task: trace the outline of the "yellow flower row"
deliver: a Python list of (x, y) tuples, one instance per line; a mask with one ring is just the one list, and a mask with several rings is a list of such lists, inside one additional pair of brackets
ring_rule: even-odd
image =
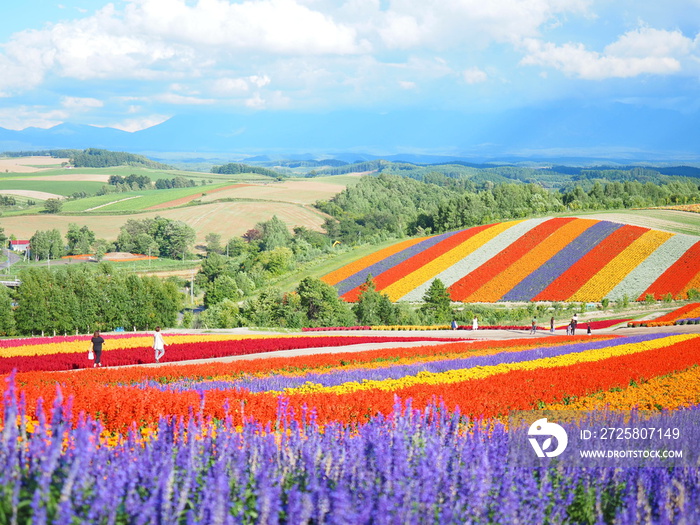
[(409, 376), (399, 379), (375, 380), (368, 380), (360, 382), (349, 382), (338, 386), (326, 387), (319, 384), (309, 382), (299, 387), (286, 389), (278, 394), (313, 393), (350, 393), (359, 391), (376, 389), (386, 391), (394, 391), (413, 386), (429, 384), (436, 385), (443, 385), (457, 383), (469, 380), (480, 379), (517, 370), (532, 370), (546, 368), (563, 367), (580, 363), (593, 362), (614, 357), (633, 354), (669, 346), (689, 339), (700, 338), (697, 334), (687, 334), (653, 340), (627, 344), (554, 357), (538, 359), (516, 363), (504, 363), (492, 366), (483, 366), (437, 373), (429, 372), (421, 372), (413, 376)]
[(587, 219), (577, 219), (564, 225), (525, 254), (502, 272), (486, 283), (469, 297), (465, 298), (465, 302), (496, 302), (534, 271), (539, 268), (598, 221)]
[(651, 230), (644, 233), (616, 256), (598, 272), (575, 293), (567, 300), (585, 302), (597, 301), (604, 297), (616, 286), (635, 268), (665, 242), (675, 234), (655, 230)]
[(444, 270), (453, 266), (487, 242), (522, 221), (511, 221), (493, 225), (471, 237), (457, 246), (423, 265), (418, 269), (381, 290), (394, 302), (407, 294), (412, 290), (432, 279)]
[[(87, 352), (91, 345), (90, 340), (76, 340), (41, 344), (27, 345), (0, 349), (0, 357), (25, 357), (50, 354)], [(232, 341), (246, 339), (284, 338), (293, 336), (276, 335), (272, 336), (264, 335), (205, 334), (179, 335), (169, 335), (165, 332), (163, 335), (166, 345), (175, 344), (208, 342), (217, 341)], [(126, 349), (144, 347), (150, 347), (153, 342), (153, 335), (138, 334), (133, 337), (110, 338), (108, 334), (104, 336), (105, 342), (103, 350)]]
[(548, 410), (595, 410), (599, 409), (618, 410), (629, 410), (635, 408), (642, 410), (674, 409), (696, 405), (700, 403), (700, 366), (695, 366), (687, 370), (661, 377), (657, 377), (638, 385), (629, 387), (623, 390), (603, 392), (578, 399), (572, 403), (546, 405)]

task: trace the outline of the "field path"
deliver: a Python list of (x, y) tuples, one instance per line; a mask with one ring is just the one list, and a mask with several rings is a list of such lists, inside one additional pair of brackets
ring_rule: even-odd
[[(378, 342), (338, 346), (283, 350), (217, 358), (167, 362), (167, 348), (165, 362), (157, 363), (147, 363), (125, 366), (161, 366), (197, 364), (211, 362), (232, 362), (241, 360), (321, 354), (366, 351), (384, 348), (403, 348), (443, 344), (447, 341), (428, 341), (427, 339), (436, 337), (454, 339), (454, 342), (473, 342), (485, 340), (528, 339), (538, 340), (545, 344), (550, 339), (557, 343), (568, 338), (561, 329), (552, 335), (548, 330), (539, 331), (532, 337), (527, 330), (478, 330), (477, 332), (458, 330), (399, 331), (355, 330), (324, 331), (318, 333), (327, 336), (345, 335), (350, 336), (427, 337), (425, 341), (388, 342), (384, 343)], [(595, 330), (595, 335), (604, 335), (629, 336), (656, 333), (678, 334), (683, 333), (700, 333), (700, 325), (674, 326), (650, 328), (611, 328)], [(280, 335), (280, 332), (242, 328), (230, 329), (208, 330), (207, 333), (233, 333), (243, 335)], [(176, 333), (202, 333), (198, 330), (187, 330), (177, 329)], [(285, 335), (310, 335), (309, 331), (296, 333), (284, 332)], [(163, 334), (167, 342), (168, 333), (166, 330)], [(580, 325), (585, 327), (585, 319)]]
[(121, 199), (100, 205), (84, 210), (86, 212), (91, 211), (108, 206), (109, 206), (116, 203), (142, 197), (143, 196), (139, 195), (137, 196), (133, 196)]
[(243, 187), (252, 186), (249, 184), (233, 184), (235, 185), (226, 186), (219, 188), (207, 190), (200, 193), (177, 199), (156, 205), (146, 208), (146, 210), (154, 210), (165, 209), (184, 205), (204, 196), (217, 192)]

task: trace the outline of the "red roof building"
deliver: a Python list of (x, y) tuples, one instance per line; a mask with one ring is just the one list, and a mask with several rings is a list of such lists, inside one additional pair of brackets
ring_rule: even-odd
[(27, 251), (29, 249), (30, 241), (28, 240), (10, 240), (10, 249), (14, 251), (23, 252)]

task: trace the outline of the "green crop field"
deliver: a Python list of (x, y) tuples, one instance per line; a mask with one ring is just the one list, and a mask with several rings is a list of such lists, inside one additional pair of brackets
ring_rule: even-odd
[(150, 207), (162, 204), (189, 196), (202, 194), (217, 188), (225, 186), (225, 184), (157, 190), (148, 190), (114, 193), (66, 202), (62, 208), (62, 213), (87, 213), (102, 214), (109, 213), (143, 211)]
[(10, 180), (4, 179), (0, 181), (0, 193), (4, 190), (14, 190), (33, 191), (50, 193), (58, 195), (67, 196), (77, 192), (85, 192), (92, 193), (96, 192), (102, 187), (103, 183), (87, 181), (62, 181), (40, 180)]

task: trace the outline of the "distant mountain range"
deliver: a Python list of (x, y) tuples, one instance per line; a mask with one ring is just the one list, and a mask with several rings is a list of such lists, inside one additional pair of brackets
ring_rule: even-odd
[(379, 158), (417, 162), (444, 162), (457, 158), (474, 162), (497, 161), (510, 163), (542, 160), (571, 164), (587, 161), (616, 162), (700, 162), (698, 112), (684, 114), (668, 110), (633, 107), (629, 105), (617, 104), (602, 108), (564, 106), (544, 109), (532, 108), (507, 111), (497, 114), (468, 114), (444, 111), (394, 111), (383, 113), (364, 111), (340, 111), (327, 113), (263, 112), (244, 114), (214, 114), (178, 115), (158, 125), (136, 132), (65, 123), (49, 129), (29, 128), (19, 131), (0, 128), (0, 151), (13, 151), (70, 148), (81, 149), (92, 147), (146, 154), (167, 159), (167, 153), (188, 152), (193, 158), (224, 157), (234, 160), (249, 158), (335, 158), (350, 162)]

